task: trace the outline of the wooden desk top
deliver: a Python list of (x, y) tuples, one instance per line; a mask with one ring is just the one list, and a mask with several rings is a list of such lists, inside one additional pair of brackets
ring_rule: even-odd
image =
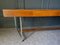
[(22, 9), (3, 9), (3, 13), (4, 17), (15, 17), (13, 16), (20, 17), (41, 17), (54, 16), (60, 16), (60, 10), (49, 10), (51, 9), (47, 10), (49, 9), (40, 10), (42, 9), (38, 10), (28, 10), (24, 9), (26, 10)]

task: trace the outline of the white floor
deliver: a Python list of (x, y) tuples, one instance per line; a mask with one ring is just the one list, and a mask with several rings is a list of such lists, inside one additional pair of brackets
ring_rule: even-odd
[[(60, 30), (54, 30), (53, 32), (51, 29), (50, 31), (39, 31), (39, 32), (34, 32), (33, 33), (31, 32), (31, 33), (25, 33), (27, 36), (29, 36), (29, 38), (27, 38), (24, 42), (21, 42), (22, 38), (19, 36), (18, 32), (14, 29), (11, 30), (11, 29), (0, 29), (0, 45), (60, 45)], [(31, 34), (31, 35), (30, 34)], [(29, 35), (30, 35), (30, 36)]]

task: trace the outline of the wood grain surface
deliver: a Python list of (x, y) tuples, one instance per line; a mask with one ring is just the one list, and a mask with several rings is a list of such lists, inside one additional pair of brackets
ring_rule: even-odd
[(50, 10), (46, 9), (42, 10), (30, 10), (18, 9), (3, 9), (3, 13), (4, 17), (15, 17), (13, 16), (20, 17), (46, 17), (49, 16), (47, 17), (52, 16), (60, 16), (60, 10)]

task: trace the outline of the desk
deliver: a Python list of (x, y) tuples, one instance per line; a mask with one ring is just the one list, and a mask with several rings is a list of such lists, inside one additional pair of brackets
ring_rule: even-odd
[(43, 17), (56, 16), (60, 16), (60, 10), (47, 10), (49, 9), (41, 10), (30, 10), (18, 9), (3, 9), (3, 13), (4, 17), (14, 17), (15, 25), (16, 27), (16, 17), (21, 17), (19, 18), (20, 20), (20, 29), (18, 29), (16, 30), (21, 30), (21, 32), (18, 31), (22, 38), (23, 37), (24, 37), (23, 41), (24, 41), (26, 37), (24, 36), (22, 28), (22, 17)]

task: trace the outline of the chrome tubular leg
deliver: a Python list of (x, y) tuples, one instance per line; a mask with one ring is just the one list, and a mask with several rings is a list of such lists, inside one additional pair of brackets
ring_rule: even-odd
[(21, 31), (20, 32), (22, 37), (23, 37), (23, 33), (22, 26), (22, 20), (20, 16), (20, 29)]
[(17, 20), (15, 16), (14, 19), (15, 27), (18, 32), (21, 38), (22, 36), (23, 40), (22, 40), (23, 42), (26, 38), (26, 37), (22, 29), (22, 18), (20, 16), (19, 20), (20, 18), (20, 29), (17, 24)]
[(20, 17), (20, 28), (21, 32), (20, 30), (21, 36), (23, 38), (22, 42), (23, 41), (27, 38), (26, 37), (23, 31), (22, 26), (22, 17)]
[(20, 29), (18, 27), (16, 17), (14, 17), (14, 19), (15, 27), (21, 37), (20, 30), (19, 32)]

